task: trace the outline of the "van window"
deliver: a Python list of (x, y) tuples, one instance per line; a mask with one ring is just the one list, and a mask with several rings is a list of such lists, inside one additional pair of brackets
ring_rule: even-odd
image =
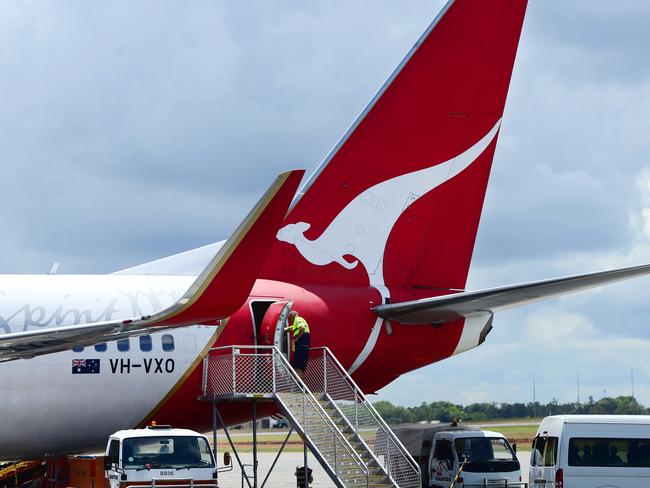
[(463, 460), (470, 463), (500, 461), (511, 461), (515, 459), (514, 454), (511, 450), (505, 439), (501, 438), (475, 437), (464, 437), (455, 440), (456, 451), (458, 454), (459, 462)]
[(496, 438), (491, 438), (491, 445), (493, 453), (493, 458), (496, 460), (507, 460), (509, 461), (514, 459), (514, 453), (512, 452), (504, 439)]
[(570, 438), (569, 443), (569, 466), (631, 467), (650, 467), (650, 439), (625, 439), (603, 438)]
[(545, 437), (537, 436), (533, 442), (531, 464), (534, 466), (553, 466), (556, 464), (558, 437)]
[(557, 450), (558, 438), (554, 437), (547, 437), (546, 447), (544, 453), (544, 466), (553, 466), (556, 464), (557, 456)]
[(447, 440), (437, 440), (435, 446), (435, 450), (434, 457), (439, 460), (444, 461), (448, 461), (450, 469), (454, 464), (454, 460), (451, 441)]
[(107, 469), (112, 464), (119, 465), (119, 441), (114, 439), (110, 441), (108, 456), (107, 459)]
[(642, 467), (650, 467), (650, 440), (646, 439), (638, 439), (637, 442), (636, 462), (637, 466)]

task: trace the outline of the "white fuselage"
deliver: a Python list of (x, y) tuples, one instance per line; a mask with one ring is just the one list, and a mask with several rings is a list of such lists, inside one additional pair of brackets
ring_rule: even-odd
[[(113, 342), (106, 344), (106, 348), (92, 346), (76, 352), (71, 350), (32, 358), (0, 363), (0, 459), (20, 459), (50, 450), (77, 452), (102, 445), (110, 434), (120, 429), (133, 427), (146, 418), (187, 372), (205, 348), (212, 345), (218, 328), (214, 326), (190, 326), (153, 334), (148, 338), (133, 337), (121, 343)], [(0, 277), (0, 334), (97, 321), (134, 318), (158, 312), (176, 301), (195, 279), (191, 276), (129, 276), (11, 275)], [(73, 360), (86, 361), (86, 366), (73, 366)]]

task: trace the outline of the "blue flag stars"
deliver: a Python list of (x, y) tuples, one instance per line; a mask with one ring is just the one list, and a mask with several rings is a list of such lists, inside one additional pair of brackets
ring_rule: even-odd
[(72, 359), (72, 374), (100, 374), (100, 359)]

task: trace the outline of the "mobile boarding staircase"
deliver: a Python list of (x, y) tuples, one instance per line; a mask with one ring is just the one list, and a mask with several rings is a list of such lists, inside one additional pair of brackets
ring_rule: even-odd
[(335, 484), (342, 488), (372, 487), (421, 488), (420, 467), (408, 452), (328, 348), (312, 348), (304, 380), (300, 379), (285, 357), (275, 346), (229, 346), (213, 349), (204, 361), (203, 385), (203, 399), (214, 402), (251, 400), (254, 404), (259, 401), (274, 401)]

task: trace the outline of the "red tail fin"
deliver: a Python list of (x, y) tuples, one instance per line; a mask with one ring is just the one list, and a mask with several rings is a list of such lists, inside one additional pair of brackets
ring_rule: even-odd
[(287, 217), (265, 267), (263, 277), (296, 282), (335, 283), (452, 288), (464, 288), (527, 2), (523, 0), (456, 0), (449, 3), (303, 189), (303, 193)]

